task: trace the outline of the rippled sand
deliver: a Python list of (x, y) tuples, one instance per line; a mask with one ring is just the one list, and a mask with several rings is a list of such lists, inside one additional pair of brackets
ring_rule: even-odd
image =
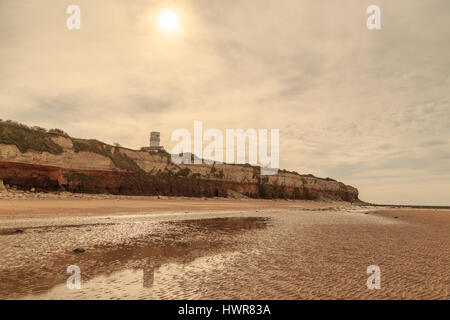
[[(357, 207), (350, 207), (337, 210), (303, 210), (293, 208), (219, 212), (204, 211), (185, 213), (167, 212), (147, 214), (21, 219), (0, 219), (0, 248), (1, 252), (0, 273), (0, 299), (449, 299), (450, 279), (450, 211), (420, 210), (398, 210), (367, 213), (368, 209)], [(77, 265), (81, 268), (82, 286), (80, 290), (69, 290), (66, 285), (68, 265)], [(369, 265), (378, 265), (381, 269), (381, 290), (368, 290), (366, 269)], [(85, 248), (85, 253), (73, 253), (74, 248)]]

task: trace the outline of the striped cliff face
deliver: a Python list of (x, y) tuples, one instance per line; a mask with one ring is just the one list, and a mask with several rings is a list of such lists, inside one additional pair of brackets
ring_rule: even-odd
[[(279, 185), (268, 182), (243, 182), (214, 178), (208, 178), (194, 175), (184, 176), (166, 172), (159, 172), (155, 174), (113, 170), (97, 170), (75, 169), (44, 165), (0, 161), (0, 178), (7, 184), (16, 186), (20, 189), (29, 190), (33, 188), (37, 191), (64, 191), (87, 193), (104, 193), (130, 195), (164, 195), (198, 197), (226, 197), (231, 190), (253, 198), (264, 198), (268, 199), (277, 198), (304, 199), (327, 199), (349, 201), (353, 202), (358, 201), (358, 190), (336, 182), (328, 182), (322, 185), (313, 185), (314, 180), (310, 178), (310, 184), (306, 183), (302, 186)], [(338, 184), (338, 188), (334, 185)]]
[(0, 131), (0, 177), (5, 183), (26, 190), (33, 188), (39, 191), (51, 191), (64, 190), (72, 192), (121, 194), (130, 195), (167, 195), (201, 197), (227, 197), (230, 189), (249, 197), (270, 199), (274, 198), (338, 200), (354, 202), (359, 201), (357, 189), (329, 178), (325, 179), (281, 170), (276, 175), (266, 176), (261, 175), (259, 167), (248, 165), (220, 164), (203, 164), (177, 165), (172, 163), (170, 155), (165, 152), (152, 153), (108, 145), (96, 140), (75, 139), (63, 134), (54, 134), (43, 131), (36, 132), (26, 127), (17, 127), (13, 124), (2, 122), (3, 126)]

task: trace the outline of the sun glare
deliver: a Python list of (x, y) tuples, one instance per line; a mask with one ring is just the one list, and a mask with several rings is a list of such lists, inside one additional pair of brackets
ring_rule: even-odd
[(170, 10), (166, 10), (160, 14), (158, 21), (159, 21), (159, 27), (164, 30), (170, 32), (179, 32), (181, 28), (180, 29), (180, 24), (178, 16), (175, 12)]

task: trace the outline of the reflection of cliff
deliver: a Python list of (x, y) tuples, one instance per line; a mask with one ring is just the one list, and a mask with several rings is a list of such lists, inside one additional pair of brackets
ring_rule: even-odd
[[(7, 297), (17, 297), (27, 294), (37, 294), (45, 292), (60, 284), (64, 284), (68, 276), (65, 272), (68, 265), (75, 264), (80, 267), (82, 275), (82, 281), (87, 281), (97, 276), (127, 269), (143, 269), (143, 287), (149, 288), (153, 285), (155, 270), (168, 263), (187, 264), (200, 257), (234, 250), (233, 241), (236, 235), (247, 231), (266, 228), (269, 218), (247, 217), (249, 218), (222, 218), (165, 222), (161, 222), (161, 229), (153, 230), (147, 235), (132, 241), (112, 246), (100, 246), (89, 248), (83, 254), (76, 254), (71, 251), (62, 255), (57, 253), (51, 256), (30, 272), (28, 268), (13, 270), (0, 270), (0, 281), (2, 288), (0, 295), (0, 299)], [(70, 232), (70, 228), (55, 228), (49, 232)], [(46, 227), (26, 231), (41, 235)], [(96, 225), (89, 225), (85, 227), (92, 229)]]
[[(179, 247), (168, 246), (158, 247), (153, 247), (150, 251), (146, 251), (146, 255), (160, 258), (158, 259), (147, 258), (143, 260), (143, 287), (150, 288), (153, 284), (155, 275), (153, 274), (165, 263), (170, 262), (184, 265), (189, 263), (200, 257), (207, 255), (214, 247), (215, 254), (228, 248), (221, 243), (215, 243), (212, 240), (211, 244), (207, 242), (182, 245)], [(203, 233), (206, 231), (210, 233), (216, 232), (232, 234), (239, 232), (260, 229), (266, 227), (268, 221), (264, 218), (221, 218), (215, 219), (187, 220), (182, 222), (183, 226), (196, 233)], [(174, 225), (179, 225), (179, 222), (175, 222)]]
[(75, 139), (58, 132), (37, 131), (15, 124), (0, 121), (0, 177), (5, 183), (24, 189), (34, 188), (38, 190), (49, 191), (65, 190), (73, 192), (122, 194), (127, 195), (164, 195), (204, 197), (227, 197), (229, 189), (254, 198), (326, 199), (352, 201), (358, 201), (358, 189), (330, 179), (323, 179), (308, 175), (300, 175), (294, 172), (280, 171), (274, 176), (260, 176), (260, 168), (248, 165), (209, 164), (191, 165), (176, 165), (171, 162), (170, 155), (164, 152), (152, 153), (111, 146), (95, 140)]
[(144, 264), (143, 269), (143, 287), (148, 288), (152, 287), (154, 282), (154, 276), (155, 270), (161, 266), (160, 264), (156, 265), (153, 263), (148, 261)]

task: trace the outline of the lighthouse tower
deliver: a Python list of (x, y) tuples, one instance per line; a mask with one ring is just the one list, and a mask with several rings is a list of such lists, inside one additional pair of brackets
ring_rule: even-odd
[(150, 143), (148, 147), (143, 147), (142, 146), (141, 151), (152, 152), (157, 152), (162, 151), (165, 149), (161, 146), (160, 145), (160, 132), (159, 132), (154, 131), (150, 132)]
[(152, 152), (157, 152), (163, 149), (161, 145), (160, 147), (160, 132), (152, 131), (150, 134), (150, 146), (149, 151)]

